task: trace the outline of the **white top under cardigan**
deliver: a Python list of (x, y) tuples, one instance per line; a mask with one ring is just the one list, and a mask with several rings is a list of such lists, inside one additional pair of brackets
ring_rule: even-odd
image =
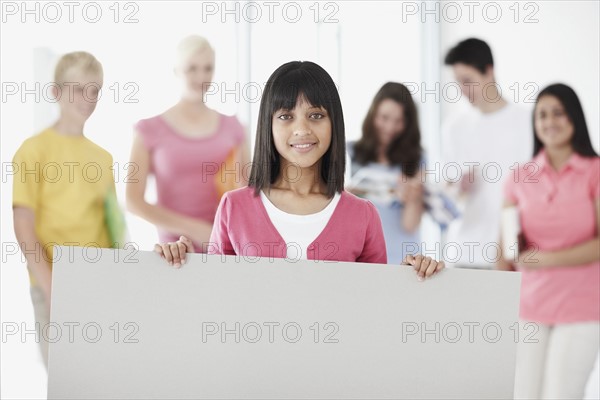
[(305, 215), (290, 214), (281, 210), (274, 205), (261, 190), (260, 196), (269, 217), (272, 223), (275, 227), (286, 244), (287, 248), (287, 258), (291, 260), (307, 260), (307, 248), (319, 235), (323, 231), (334, 211), (341, 197), (340, 193), (336, 193), (333, 198), (325, 208), (317, 213)]

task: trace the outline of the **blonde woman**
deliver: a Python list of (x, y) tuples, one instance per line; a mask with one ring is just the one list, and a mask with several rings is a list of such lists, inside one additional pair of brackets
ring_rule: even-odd
[[(196, 248), (203, 252), (210, 235), (215, 214), (222, 194), (227, 190), (247, 185), (241, 173), (234, 176), (233, 171), (241, 172), (249, 158), (244, 129), (236, 117), (223, 115), (207, 106), (204, 101), (206, 92), (212, 80), (215, 66), (215, 51), (206, 39), (194, 35), (184, 39), (177, 48), (176, 74), (182, 82), (183, 89), (180, 101), (159, 115), (139, 121), (135, 127), (135, 136), (131, 156), (132, 173), (137, 178), (135, 183), (127, 183), (126, 195), (128, 210), (157, 226), (161, 242), (176, 242), (182, 234), (192, 239)], [(151, 204), (145, 200), (146, 180), (151, 173), (155, 176), (157, 190), (157, 204)]]

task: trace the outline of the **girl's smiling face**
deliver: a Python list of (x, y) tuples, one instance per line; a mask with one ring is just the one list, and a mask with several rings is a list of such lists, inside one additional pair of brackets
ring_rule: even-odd
[(534, 121), (536, 134), (539, 140), (547, 147), (559, 147), (570, 146), (574, 133), (574, 127), (569, 118), (563, 106), (557, 97), (550, 95), (544, 95), (538, 99), (534, 112)]
[(272, 126), (273, 138), (276, 149), (282, 159), (282, 170), (287, 167), (286, 163), (295, 165), (300, 168), (309, 168), (317, 165), (330, 146), (332, 134), (331, 119), (326, 110), (321, 107), (316, 107), (307, 102), (303, 95), (299, 95), (295, 107), (290, 110), (280, 109), (274, 112), (272, 118)]
[(404, 110), (404, 106), (389, 98), (386, 98), (379, 103), (373, 121), (374, 126), (378, 136), (379, 144), (385, 147), (389, 146), (392, 141), (406, 129), (406, 122)]

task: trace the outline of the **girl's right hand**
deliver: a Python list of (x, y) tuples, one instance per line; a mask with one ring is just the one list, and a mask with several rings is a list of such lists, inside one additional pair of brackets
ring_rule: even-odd
[(173, 243), (155, 244), (154, 251), (156, 252), (172, 266), (178, 268), (184, 264), (186, 260), (186, 252), (190, 253), (194, 253), (194, 247), (192, 241), (185, 236), (181, 236), (179, 241)]
[(422, 204), (423, 200), (424, 188), (422, 183), (420, 180), (421, 173), (419, 172), (412, 177), (409, 177), (403, 174), (400, 175), (395, 191), (396, 195), (401, 202), (405, 204), (417, 202)]

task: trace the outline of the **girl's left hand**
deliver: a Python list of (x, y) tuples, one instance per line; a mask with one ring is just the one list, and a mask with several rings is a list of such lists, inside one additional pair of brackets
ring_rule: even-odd
[(422, 281), (430, 277), (445, 268), (445, 263), (442, 261), (436, 261), (430, 257), (426, 257), (420, 254), (414, 256), (412, 255), (407, 255), (402, 263), (405, 264), (412, 265), (417, 273), (417, 278)]

